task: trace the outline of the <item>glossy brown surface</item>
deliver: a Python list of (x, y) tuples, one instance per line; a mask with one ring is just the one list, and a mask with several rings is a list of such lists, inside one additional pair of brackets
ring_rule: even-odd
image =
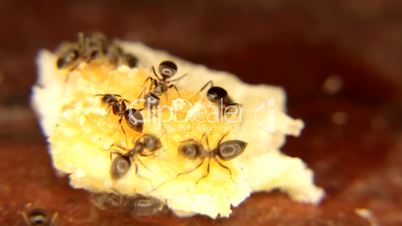
[[(293, 225), (349, 225), (402, 225), (402, 65), (400, 61), (402, 53), (402, 4), (398, 0), (382, 1), (369, 0), (362, 4), (352, 1), (318, 1), (314, 4), (304, 4), (291, 1), (222, 1), (213, 5), (196, 1), (164, 3), (122, 1), (118, 4), (111, 1), (85, 1), (36, 2), (4, 0), (0, 2), (0, 89), (0, 225), (25, 225), (20, 214), (29, 202), (34, 207), (45, 208), (50, 215), (58, 212), (57, 225)], [(156, 217), (133, 217), (115, 210), (101, 210), (92, 205), (87, 192), (70, 188), (67, 178), (57, 177), (46, 149), (46, 144), (28, 104), (30, 88), (35, 78), (34, 56), (38, 48), (55, 48), (60, 41), (74, 38), (77, 31), (100, 30), (111, 36), (140, 41), (210, 67), (233, 72), (249, 83), (266, 83), (283, 86), (289, 94), (288, 109), (291, 116), (302, 118), (307, 124), (300, 138), (289, 138), (284, 150), (288, 155), (301, 157), (315, 172), (316, 183), (326, 189), (327, 195), (319, 207), (296, 203), (278, 191), (253, 195), (233, 211), (231, 218), (214, 220), (201, 216), (178, 218), (168, 212)], [(329, 77), (343, 81), (341, 86), (333, 95), (323, 91), (323, 85)], [(366, 219), (355, 214), (358, 207), (372, 211), (372, 217)]]

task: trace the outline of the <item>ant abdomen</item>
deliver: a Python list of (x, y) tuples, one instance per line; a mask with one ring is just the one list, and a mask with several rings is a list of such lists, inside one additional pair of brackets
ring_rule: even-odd
[(207, 92), (207, 96), (208, 100), (214, 103), (219, 103), (222, 99), (222, 101), (226, 106), (226, 104), (231, 102), (231, 101), (226, 90), (221, 87), (216, 86), (212, 86)]
[(114, 158), (110, 169), (110, 173), (111, 177), (113, 180), (117, 180), (121, 178), (126, 175), (131, 166), (131, 163), (129, 158), (125, 156), (121, 155), (119, 155)]
[(164, 61), (160, 63), (158, 69), (159, 74), (164, 78), (169, 78), (173, 76), (177, 73), (177, 66), (174, 62), (170, 61)]
[(217, 146), (216, 154), (220, 159), (225, 161), (230, 160), (238, 156), (243, 153), (247, 145), (247, 143), (243, 141), (239, 140), (231, 140), (223, 142)]
[(129, 108), (131, 109), (127, 109), (124, 113), (124, 116), (129, 127), (136, 131), (141, 133), (143, 130), (144, 124), (144, 120), (142, 115), (140, 111), (134, 108)]

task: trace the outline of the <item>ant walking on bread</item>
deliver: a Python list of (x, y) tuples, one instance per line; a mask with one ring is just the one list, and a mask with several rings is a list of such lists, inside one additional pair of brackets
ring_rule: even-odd
[(143, 157), (154, 156), (156, 151), (160, 149), (162, 145), (160, 139), (154, 135), (150, 134), (143, 134), (137, 139), (133, 143), (133, 148), (127, 148), (114, 144), (109, 148), (109, 150), (113, 149), (117, 149), (124, 152), (124, 153), (117, 151), (110, 151), (110, 158), (112, 159), (112, 154), (118, 155), (112, 160), (112, 164), (110, 170), (110, 175), (113, 180), (117, 180), (121, 178), (126, 175), (128, 171), (131, 167), (132, 162), (135, 167), (135, 172), (138, 177), (138, 167), (136, 161), (137, 161), (146, 168), (145, 164), (140, 160), (139, 156)]
[[(240, 140), (234, 140), (222, 141), (228, 134), (228, 133), (221, 137), (217, 144), (215, 148), (211, 149), (209, 143), (208, 136), (204, 133), (200, 141), (194, 139), (190, 139), (184, 140), (179, 148), (179, 153), (188, 159), (193, 160), (198, 160), (199, 162), (195, 167), (187, 171), (178, 174), (176, 177), (190, 173), (202, 166), (206, 160), (208, 161), (207, 166), (207, 171), (202, 177), (198, 179), (196, 183), (198, 184), (200, 181), (208, 176), (210, 172), (210, 162), (212, 158), (222, 167), (227, 170), (232, 178), (232, 174), (230, 168), (223, 164), (222, 161), (228, 161), (233, 159), (243, 153), (248, 143)], [(207, 148), (204, 147), (201, 142), (204, 137), (207, 145)]]
[[(237, 103), (232, 100), (227, 91), (223, 88), (218, 86), (214, 86), (212, 80), (206, 83), (200, 90), (197, 94), (201, 92), (209, 86), (209, 88), (206, 95), (208, 100), (213, 103), (219, 106), (219, 116), (224, 115), (234, 110), (235, 109), (229, 109), (232, 107), (238, 109), (242, 107), (242, 105)], [(236, 111), (239, 112), (239, 110)]]
[[(142, 133), (144, 125), (144, 120), (141, 111), (145, 109), (141, 109), (129, 108), (127, 106), (128, 100), (125, 99), (120, 96), (122, 95), (116, 94), (97, 94), (94, 96), (102, 96), (101, 101), (102, 103), (107, 105), (109, 110), (111, 109), (114, 115), (119, 117), (119, 123), (122, 130), (126, 138), (126, 133), (124, 129), (122, 124), (122, 120), (125, 119), (126, 122), (129, 127), (135, 131)], [(126, 139), (126, 145), (127, 143), (127, 137)]]
[[(198, 161), (197, 165), (190, 169), (180, 173), (174, 178), (164, 182), (153, 188), (151, 192), (156, 190), (168, 183), (176, 179), (180, 176), (184, 175), (189, 174), (201, 167), (207, 159), (207, 168), (206, 172), (198, 180), (197, 178), (196, 184), (198, 185), (200, 181), (206, 178), (210, 174), (210, 169), (211, 159), (215, 160), (220, 166), (229, 172), (232, 181), (236, 183), (232, 176), (232, 172), (230, 168), (223, 163), (223, 162), (232, 160), (243, 153), (247, 146), (246, 142), (239, 140), (234, 140), (222, 141), (228, 134), (228, 133), (222, 136), (214, 149), (211, 149), (209, 143), (208, 137), (205, 132), (199, 141), (191, 138), (182, 141), (178, 151), (180, 155), (184, 156), (187, 160), (194, 160)], [(202, 142), (204, 136), (207, 147), (205, 148)]]
[(141, 93), (140, 93), (139, 97), (144, 96), (145, 102), (145, 106), (149, 109), (154, 109), (159, 105), (160, 101), (160, 97), (165, 94), (167, 99), (167, 92), (169, 88), (174, 88), (180, 97), (180, 93), (178, 89), (175, 84), (177, 82), (188, 75), (186, 74), (174, 79), (171, 78), (176, 75), (178, 69), (176, 64), (171, 61), (164, 61), (159, 64), (158, 69), (158, 74), (153, 65), (152, 68), (153, 76), (148, 76), (144, 83), (144, 84), (149, 81), (150, 82), (150, 86), (145, 86)]

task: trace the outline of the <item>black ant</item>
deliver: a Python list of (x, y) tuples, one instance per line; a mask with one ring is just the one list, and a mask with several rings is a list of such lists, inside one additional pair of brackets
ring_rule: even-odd
[(92, 193), (91, 199), (95, 205), (101, 208), (117, 208), (124, 209), (128, 211), (132, 214), (136, 216), (145, 216), (154, 215), (163, 211), (165, 203), (158, 199), (154, 197), (137, 194), (133, 196), (129, 196), (116, 193)]
[(149, 196), (138, 195), (134, 197), (128, 202), (128, 207), (132, 214), (136, 216), (147, 216), (154, 215), (163, 211), (164, 203), (160, 200), (156, 198)]
[(220, 114), (224, 109), (224, 113), (230, 112), (229, 106), (230, 107), (237, 107), (235, 108), (241, 107), (241, 104), (235, 103), (230, 97), (225, 89), (221, 87), (213, 85), (213, 81), (208, 81), (200, 90), (197, 94), (203, 91), (206, 87), (210, 86), (210, 87), (207, 92), (207, 97), (209, 101), (219, 106), (219, 110)]
[(65, 43), (61, 46), (57, 52), (59, 56), (56, 63), (57, 68), (61, 69), (69, 67), (73, 70), (83, 61), (89, 63), (95, 59), (103, 57), (113, 64), (123, 64), (127, 65), (132, 68), (136, 66), (138, 61), (136, 57), (131, 54), (124, 52), (120, 46), (119, 46), (113, 41), (108, 40), (103, 34), (99, 33), (92, 33), (88, 34), (80, 33), (78, 35), (78, 41), (74, 43)]
[(78, 41), (74, 43), (66, 43), (60, 47), (58, 51), (57, 51), (59, 56), (56, 63), (57, 67), (60, 69), (68, 67), (71, 67), (71, 70), (75, 69), (81, 61), (90, 62), (100, 55), (106, 55), (106, 48), (108, 44), (108, 41), (104, 35), (99, 33), (94, 33), (87, 35), (83, 33), (78, 33)]
[(107, 104), (109, 109), (111, 108), (112, 109), (112, 113), (117, 116), (120, 117), (119, 122), (119, 123), (125, 135), (125, 131), (123, 128), (121, 123), (123, 119), (124, 118), (131, 129), (132, 129), (140, 133), (143, 131), (144, 121), (143, 117), (141, 113), (142, 109), (128, 108), (127, 107), (128, 100), (122, 98), (121, 95), (115, 94), (98, 94), (94, 96), (99, 96), (103, 97), (101, 99), (102, 103)]
[(113, 148), (117, 148), (126, 152), (122, 153), (115, 151), (110, 152), (110, 157), (112, 160), (112, 155), (114, 154), (118, 155), (113, 159), (110, 171), (111, 177), (114, 181), (115, 180), (119, 179), (126, 175), (131, 166), (132, 161), (135, 166), (135, 172), (137, 176), (138, 171), (138, 167), (135, 161), (136, 159), (144, 166), (144, 164), (138, 156), (146, 157), (149, 156), (153, 156), (157, 150), (161, 149), (161, 140), (154, 135), (150, 134), (142, 134), (134, 143), (134, 147), (130, 149), (117, 145), (113, 144), (109, 149)]
[(171, 61), (164, 61), (159, 64), (158, 69), (158, 74), (152, 65), (152, 71), (155, 77), (151, 76), (147, 77), (144, 83), (150, 80), (151, 84), (146, 92), (147, 87), (145, 87), (139, 96), (141, 97), (145, 92), (144, 98), (145, 100), (145, 106), (148, 108), (154, 108), (158, 106), (160, 102), (160, 98), (162, 94), (166, 93), (170, 88), (174, 88), (180, 96), (180, 92), (176, 86), (175, 83), (187, 75), (187, 73), (175, 79), (170, 79), (176, 74), (178, 69), (176, 64)]
[(22, 213), (23, 218), (27, 226), (55, 226), (55, 222), (58, 215), (57, 213), (53, 214), (54, 215), (50, 218), (45, 210), (40, 208), (36, 208), (31, 210), (27, 213), (25, 211), (23, 212)]
[[(229, 161), (243, 153), (248, 143), (240, 140), (230, 140), (222, 142), (222, 141), (227, 135), (226, 133), (218, 142), (216, 147), (211, 150), (209, 144), (208, 137), (204, 134), (200, 141), (196, 141), (195, 139), (190, 139), (182, 141), (182, 144), (179, 148), (179, 153), (188, 159), (193, 160), (198, 160), (200, 161), (195, 168), (192, 169), (185, 172), (180, 173), (175, 177), (177, 178), (178, 176), (190, 173), (202, 166), (205, 160), (208, 159), (207, 173), (197, 180), (196, 184), (197, 183), (208, 176), (210, 171), (210, 160), (213, 159), (222, 167), (229, 171), (230, 175), (232, 175), (230, 168), (224, 165), (221, 161)], [(206, 150), (201, 143), (204, 136), (205, 136), (207, 146)]]

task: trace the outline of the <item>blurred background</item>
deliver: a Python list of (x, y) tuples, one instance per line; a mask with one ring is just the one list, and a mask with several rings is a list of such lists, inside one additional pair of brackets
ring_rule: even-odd
[[(365, 1), (343, 0), (298, 1), (294, 0), (148, 1), (114, 1), (110, 0), (90, 1), (67, 0), (63, 1), (26, 1), (0, 0), (0, 225), (24, 225), (19, 213), (25, 209), (27, 203), (48, 209), (49, 214), (58, 213), (58, 225), (177, 225), (371, 225), (402, 225), (402, 82), (402, 2), (397, 0), (369, 0)], [(243, 80), (250, 83), (264, 83), (281, 86), (287, 91), (289, 115), (305, 120), (306, 126), (300, 138), (289, 138), (283, 149), (286, 154), (302, 158), (314, 171), (316, 183), (327, 191), (327, 197), (319, 207), (292, 202), (287, 196), (277, 192), (256, 194), (236, 208), (231, 218), (214, 221), (202, 216), (180, 219), (169, 213), (153, 217), (138, 218), (96, 208), (90, 203), (86, 192), (70, 188), (66, 178), (58, 178), (52, 168), (45, 141), (28, 102), (31, 88), (36, 78), (35, 58), (38, 50), (44, 48), (54, 50), (62, 40), (75, 40), (78, 31), (100, 31), (111, 37), (142, 42), (152, 47), (162, 49), (183, 58), (215, 69), (228, 71), (238, 75)]]

